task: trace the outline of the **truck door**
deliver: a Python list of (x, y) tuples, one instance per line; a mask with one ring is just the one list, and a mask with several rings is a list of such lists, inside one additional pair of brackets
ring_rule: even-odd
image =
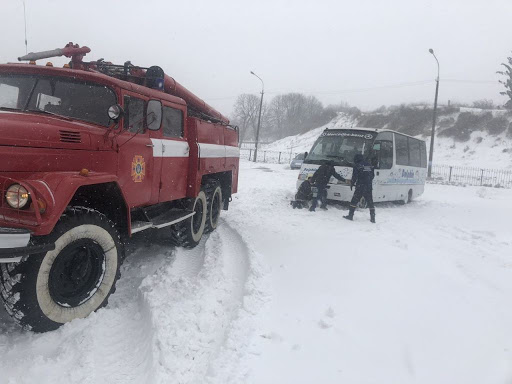
[(125, 111), (122, 121), (123, 125), (120, 133), (116, 139), (119, 150), (118, 161), (118, 177), (128, 204), (131, 207), (146, 205), (153, 203), (152, 182), (154, 178), (153, 148), (146, 125), (146, 110), (147, 98), (141, 95), (125, 91), (123, 95), (123, 107)]
[(184, 198), (186, 195), (188, 176), (189, 158), (190, 147), (185, 137), (184, 124), (184, 110), (178, 107), (174, 107), (169, 104), (164, 104), (162, 110), (162, 139), (152, 139), (155, 148), (159, 146), (161, 147), (162, 164), (161, 168), (159, 201), (162, 202)]

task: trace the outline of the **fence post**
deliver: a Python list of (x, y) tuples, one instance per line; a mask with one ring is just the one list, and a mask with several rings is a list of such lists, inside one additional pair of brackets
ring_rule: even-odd
[(483, 181), (483, 177), (484, 169), (481, 170), (480, 187), (481, 185), (482, 187)]
[(450, 166), (449, 175), (449, 182), (451, 182), (452, 170), (452, 168), (454, 167)]
[(249, 157), (249, 161), (251, 161), (252, 153), (252, 149), (250, 149)]
[(281, 152), (279, 152), (278, 163), (279, 164), (280, 164)]
[(263, 161), (265, 164), (266, 160), (266, 151), (264, 151), (264, 157)]

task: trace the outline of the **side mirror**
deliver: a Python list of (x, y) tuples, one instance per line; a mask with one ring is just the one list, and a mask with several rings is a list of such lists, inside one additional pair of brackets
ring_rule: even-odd
[(306, 159), (308, 155), (308, 152), (305, 152), (304, 155), (304, 159)]
[(159, 130), (162, 122), (162, 106), (160, 101), (156, 100), (150, 100), (147, 105), (146, 122), (147, 128), (154, 131)]
[(108, 108), (108, 114), (109, 118), (115, 122), (117, 122), (121, 116), (123, 116), (125, 112), (124, 111), (122, 107), (118, 104), (114, 104)]

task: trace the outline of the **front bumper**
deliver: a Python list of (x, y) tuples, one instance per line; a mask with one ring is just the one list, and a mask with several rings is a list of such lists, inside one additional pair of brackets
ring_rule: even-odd
[(0, 263), (19, 262), (23, 256), (45, 252), (55, 249), (55, 244), (29, 245), (31, 235), (29, 231), (24, 229), (6, 228), (0, 227)]

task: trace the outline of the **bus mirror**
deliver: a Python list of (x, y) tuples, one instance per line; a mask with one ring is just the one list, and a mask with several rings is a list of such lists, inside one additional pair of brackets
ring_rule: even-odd
[(308, 152), (305, 152), (304, 155), (304, 159), (306, 159), (308, 155)]

